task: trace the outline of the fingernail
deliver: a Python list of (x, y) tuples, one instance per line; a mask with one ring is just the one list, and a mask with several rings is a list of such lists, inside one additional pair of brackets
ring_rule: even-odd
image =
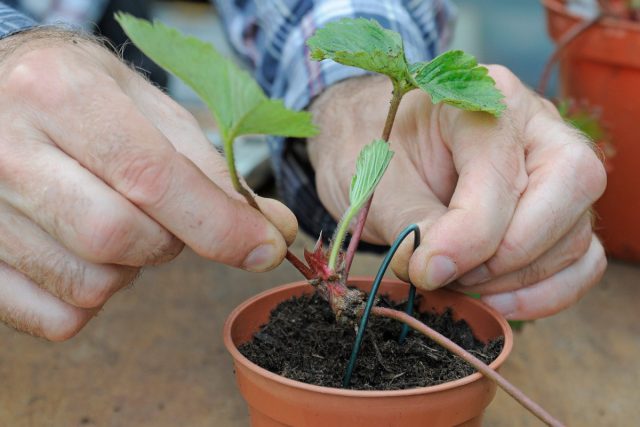
[(273, 244), (262, 244), (251, 251), (242, 264), (243, 269), (254, 272), (262, 272), (267, 270), (276, 263), (276, 257), (278, 256), (278, 252), (276, 248)]
[(482, 297), (482, 301), (489, 305), (502, 314), (507, 318), (517, 310), (517, 301), (515, 297), (512, 293), (505, 293), (503, 294), (490, 295)]
[(450, 282), (455, 276), (457, 272), (457, 265), (448, 257), (440, 255), (434, 255), (428, 262), (425, 276), (427, 289), (436, 289)]
[(461, 284), (465, 286), (471, 286), (483, 283), (488, 281), (491, 277), (489, 270), (484, 263), (460, 277), (457, 281)]

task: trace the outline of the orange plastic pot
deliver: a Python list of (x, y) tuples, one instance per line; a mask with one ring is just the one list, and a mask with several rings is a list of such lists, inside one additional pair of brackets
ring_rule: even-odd
[[(322, 387), (291, 380), (270, 372), (252, 363), (238, 351), (238, 346), (251, 339), (254, 333), (268, 320), (270, 312), (281, 302), (292, 297), (313, 292), (313, 288), (305, 282), (296, 282), (266, 291), (246, 301), (234, 310), (227, 319), (224, 329), (224, 342), (234, 361), (237, 382), (242, 395), (248, 404), (252, 426), (259, 427), (293, 426), (297, 427), (380, 426), (422, 427), (426, 425), (433, 426), (480, 426), (482, 414), (495, 395), (496, 384), (477, 373), (455, 381), (430, 387), (392, 391), (361, 391)], [(462, 318), (468, 322), (477, 338), (485, 341), (501, 336), (505, 338), (504, 349), (490, 367), (497, 369), (506, 359), (512, 348), (512, 332), (506, 320), (497, 312), (480, 302), (462, 294), (446, 290), (438, 290), (433, 292), (422, 292), (421, 310), (441, 312), (450, 306), (456, 319)], [(406, 298), (407, 284), (397, 280), (384, 280), (379, 291), (397, 299)], [(349, 284), (368, 291), (372, 278), (354, 278)]]
[[(601, 108), (603, 125), (609, 130), (616, 154), (608, 160), (610, 166), (607, 189), (596, 205), (598, 217), (598, 229), (608, 253), (617, 258), (632, 261), (640, 261), (640, 134), (638, 126), (640, 122), (640, 24), (611, 18), (605, 18), (581, 34), (564, 48), (560, 61), (560, 89), (562, 97), (587, 101), (589, 105)], [(552, 38), (556, 41), (582, 19), (568, 13), (563, 2), (558, 0), (543, 0), (547, 15), (548, 29)]]

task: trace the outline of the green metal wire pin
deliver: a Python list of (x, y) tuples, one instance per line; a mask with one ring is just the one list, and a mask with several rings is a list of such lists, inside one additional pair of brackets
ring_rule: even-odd
[[(400, 245), (409, 234), (414, 233), (414, 252), (420, 243), (420, 229), (416, 224), (412, 224), (404, 229), (394, 242), (389, 251), (383, 260), (375, 278), (361, 319), (351, 355), (343, 380), (343, 387), (346, 388), (350, 385), (352, 375), (364, 336), (371, 310), (373, 307), (377, 293), (383, 277), (393, 257), (397, 251)], [(416, 291), (415, 286), (410, 283), (409, 292), (405, 312), (410, 315), (412, 314)], [(410, 329), (408, 325), (404, 324), (398, 342), (403, 343)]]

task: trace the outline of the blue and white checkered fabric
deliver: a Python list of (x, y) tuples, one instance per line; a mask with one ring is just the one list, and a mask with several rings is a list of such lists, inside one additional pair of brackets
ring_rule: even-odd
[[(216, 4), (222, 16), (232, 45), (254, 68), (256, 79), (271, 97), (282, 98), (289, 108), (303, 109), (328, 86), (344, 79), (365, 74), (360, 70), (327, 61), (320, 63), (310, 60), (305, 42), (317, 29), (329, 22), (347, 17), (362, 17), (375, 19), (383, 26), (399, 32), (404, 40), (406, 53), (410, 61), (426, 60), (434, 57), (445, 47), (449, 39), (453, 8), (449, 2), (437, 0), (276, 0), (272, 1), (230, 0), (217, 0)], [(313, 235), (318, 235), (322, 229), (325, 236), (332, 236), (336, 223), (320, 202), (316, 191), (314, 173), (306, 158), (293, 148), (295, 141), (278, 138), (270, 138), (270, 145), (275, 173), (281, 196), (296, 215), (302, 228)]]
[(35, 21), (21, 14), (12, 8), (0, 1), (0, 38), (11, 34), (21, 30), (35, 25)]

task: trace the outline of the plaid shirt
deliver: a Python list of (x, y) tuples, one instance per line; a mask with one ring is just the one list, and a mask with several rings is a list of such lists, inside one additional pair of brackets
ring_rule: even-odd
[(19, 13), (2, 2), (0, 2), (0, 38), (21, 30), (35, 25), (35, 22), (31, 19)]
[[(39, 0), (35, 1), (31, 0), (3, 0), (0, 4), (0, 8), (4, 7), (2, 3), (20, 11), (42, 24), (53, 24), (62, 22), (71, 27), (83, 28), (90, 31), (94, 22), (99, 21), (105, 10), (110, 0)], [(2, 35), (3, 22), (4, 18), (0, 17), (0, 36)]]
[[(305, 42), (317, 29), (332, 21), (347, 17), (362, 17), (375, 19), (383, 26), (399, 32), (403, 38), (406, 54), (410, 61), (427, 60), (437, 55), (448, 42), (452, 7), (448, 2), (436, 0), (275, 0), (271, 1), (231, 0), (218, 0), (216, 3), (224, 21), (231, 44), (241, 56), (245, 58), (255, 70), (256, 79), (271, 97), (282, 98), (287, 106), (294, 109), (303, 109), (308, 106), (312, 99), (327, 87), (341, 80), (365, 74), (364, 71), (329, 61), (317, 62), (310, 60)], [(303, 143), (293, 140), (273, 137), (269, 138), (275, 175), (281, 197), (297, 217), (303, 229), (316, 237), (321, 230), (326, 238), (332, 236), (336, 226), (336, 221), (321, 204), (315, 186), (314, 172), (307, 158)]]
[[(216, 5), (225, 25), (231, 45), (254, 69), (256, 79), (271, 97), (282, 98), (288, 107), (299, 110), (307, 107), (313, 98), (329, 86), (341, 80), (366, 74), (361, 70), (328, 61), (319, 62), (310, 61), (305, 41), (318, 28), (329, 22), (346, 17), (362, 17), (375, 19), (383, 26), (399, 32), (403, 38), (407, 57), (412, 61), (431, 59), (441, 51), (448, 41), (452, 7), (446, 0), (275, 0), (271, 1), (245, 0), (215, 0)], [(331, 236), (337, 223), (321, 204), (315, 188), (314, 172), (307, 159), (303, 143), (272, 137), (269, 141), (278, 188), (285, 202), (297, 216), (302, 228), (315, 236), (323, 229), (325, 236)], [(0, 37), (35, 24), (31, 21), (20, 15), (0, 2)], [(88, 16), (103, 6), (103, 1), (58, 0), (53, 3), (83, 4), (95, 10), (75, 11)]]

